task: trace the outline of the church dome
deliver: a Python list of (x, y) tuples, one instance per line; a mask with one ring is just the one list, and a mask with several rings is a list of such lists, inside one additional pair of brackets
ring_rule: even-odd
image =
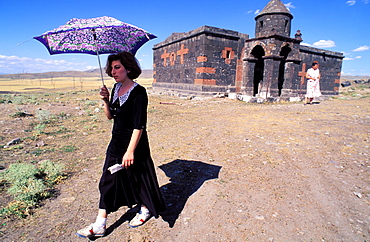
[(288, 15), (292, 20), (293, 16), (290, 12), (280, 0), (271, 0), (264, 8), (255, 18), (256, 19), (264, 15), (269, 14), (281, 14)]

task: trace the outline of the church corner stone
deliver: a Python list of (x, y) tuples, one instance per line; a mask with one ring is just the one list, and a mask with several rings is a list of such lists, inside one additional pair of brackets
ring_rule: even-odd
[(297, 33), (294, 38), (290, 37), (291, 33), (291, 21), (293, 17), (280, 0), (271, 0), (266, 6), (256, 17), (255, 37), (249, 39), (249, 35), (229, 30), (208, 26), (204, 26), (185, 33), (173, 33), (164, 41), (155, 45), (153, 49), (153, 89), (159, 92), (184, 95), (210, 96), (219, 93), (235, 94), (229, 96), (241, 96), (250, 101), (263, 99), (268, 100), (297, 100), (304, 95), (306, 89), (305, 74), (313, 61), (318, 61), (320, 65), (320, 70), (322, 77), (320, 82), (322, 95), (337, 95), (339, 90), (342, 61), (344, 57), (342, 53), (334, 52), (301, 45), (301, 34)]

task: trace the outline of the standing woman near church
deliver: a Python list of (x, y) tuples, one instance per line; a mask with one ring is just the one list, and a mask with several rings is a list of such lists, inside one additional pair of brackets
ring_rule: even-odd
[(314, 61), (311, 68), (307, 70), (306, 76), (307, 80), (307, 91), (305, 97), (305, 104), (311, 104), (315, 97), (317, 97), (321, 96), (320, 87), (320, 80), (321, 76), (320, 75), (319, 66), (318, 62)]
[[(100, 198), (98, 214), (95, 222), (85, 228), (78, 231), (77, 235), (81, 237), (92, 237), (104, 236), (106, 229), (106, 222), (108, 214), (116, 211), (122, 206), (131, 207), (135, 205), (140, 206), (140, 211), (136, 215), (128, 224), (132, 227), (136, 227), (141, 225), (147, 221), (151, 216), (158, 217), (158, 213), (164, 210), (165, 206), (159, 187), (153, 162), (151, 158), (147, 133), (146, 131), (148, 98), (145, 88), (133, 81), (141, 74), (141, 70), (134, 56), (128, 52), (122, 52), (117, 54), (113, 54), (108, 57), (106, 68), (106, 73), (116, 80), (111, 95), (105, 86), (101, 87), (100, 95), (104, 103), (104, 111), (107, 118), (114, 120), (112, 132), (112, 137), (107, 149), (105, 162), (103, 168), (103, 173), (99, 184)], [(122, 169), (112, 173), (109, 168), (115, 165)]]

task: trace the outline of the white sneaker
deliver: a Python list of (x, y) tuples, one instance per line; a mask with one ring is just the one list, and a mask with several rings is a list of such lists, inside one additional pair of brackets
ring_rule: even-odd
[(141, 210), (139, 213), (137, 213), (135, 217), (130, 221), (129, 226), (133, 227), (137, 227), (140, 226), (146, 222), (151, 216), (150, 212), (143, 213)]
[(80, 230), (78, 230), (76, 234), (80, 237), (84, 238), (95, 237), (100, 237), (104, 236), (104, 235), (106, 231), (105, 227), (103, 228), (98, 228), (97, 230), (93, 230), (93, 224), (90, 225)]

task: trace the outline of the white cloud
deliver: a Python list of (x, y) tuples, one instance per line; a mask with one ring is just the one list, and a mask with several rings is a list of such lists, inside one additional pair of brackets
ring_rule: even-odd
[(369, 2), (369, 0), (363, 0), (364, 4), (368, 4)]
[(370, 46), (364, 45), (366, 46), (363, 46), (359, 47), (352, 51), (358, 52), (361, 51), (365, 51), (370, 49)]
[(249, 14), (253, 12), (253, 10), (249, 10), (247, 13)]
[(293, 2), (288, 2), (290, 3), (284, 4), (287, 9), (290, 10), (292, 8), (297, 8), (291, 3)]
[(40, 72), (59, 71), (84, 71), (89, 69), (93, 69), (94, 67), (88, 65), (84, 62), (69, 62), (65, 60), (45, 59), (38, 58), (34, 59), (26, 57), (0, 55), (0, 73), (7, 73), (11, 74), (18, 73), (25, 73), (29, 72), (34, 73)]
[(319, 41), (314, 43), (313, 46), (319, 48), (329, 48), (334, 47), (336, 46), (334, 41), (330, 40), (321, 40)]
[[(97, 66), (86, 66), (86, 67), (87, 68), (82, 71), (88, 70), (92, 70), (100, 68)], [(104, 74), (104, 69), (103, 72)]]
[(356, 2), (355, 0), (350, 0), (345, 3), (349, 5), (349, 6), (353, 6)]
[[(354, 74), (351, 72), (343, 72), (342, 70), (341, 75), (344, 76), (351, 76)], [(354, 71), (353, 69), (352, 71)]]
[(256, 16), (258, 14), (260, 13), (260, 10), (258, 9), (254, 12)]
[(346, 57), (342, 60), (349, 60), (349, 61), (357, 59), (361, 59), (363, 57), (361, 56), (357, 56), (355, 57)]
[(312, 45), (308, 43), (303, 42), (299, 44), (302, 45), (312, 47)]

